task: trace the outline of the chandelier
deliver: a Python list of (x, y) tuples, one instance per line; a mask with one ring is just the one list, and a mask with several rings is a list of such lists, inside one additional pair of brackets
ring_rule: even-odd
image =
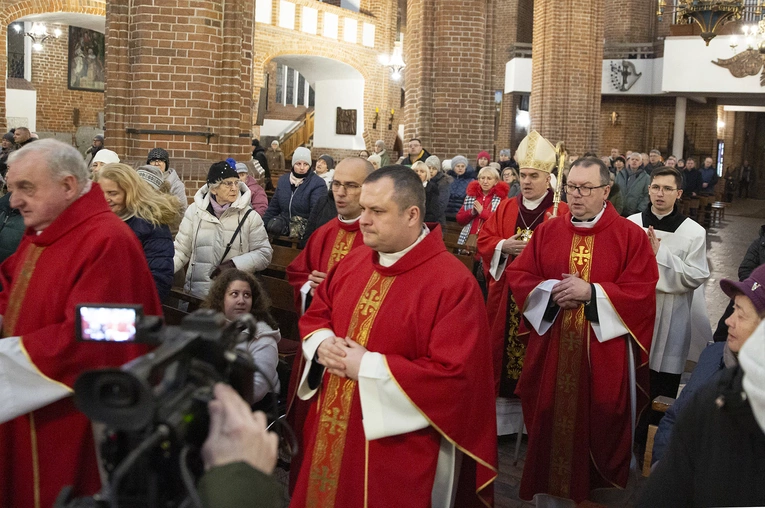
[(383, 54), (378, 57), (381, 64), (390, 68), (391, 70), (391, 78), (395, 81), (400, 81), (402, 77), (402, 71), (406, 66), (406, 65), (403, 59), (402, 48), (401, 42), (395, 42), (393, 52), (391, 55), (385, 55)]
[[(50, 40), (58, 39), (62, 35), (62, 31), (58, 28), (54, 29), (52, 33), (48, 33), (48, 30), (45, 24), (40, 22), (36, 22), (32, 24), (30, 31), (24, 33), (24, 35), (32, 40), (32, 46), (35, 51), (41, 51), (43, 48), (43, 44)], [(23, 30), (23, 25), (20, 23), (14, 23), (12, 26), (17, 33), (21, 33)]]
[[(700, 27), (702, 31), (701, 36), (707, 45), (717, 35), (716, 30), (728, 22), (740, 19), (745, 11), (749, 10), (757, 16), (761, 16), (765, 0), (757, 0), (755, 5), (745, 5), (745, 0), (676, 0), (675, 6), (667, 12), (676, 14), (677, 21), (689, 23), (694, 20)], [(658, 0), (657, 16), (660, 21), (667, 8), (666, 0)]]
[[(765, 54), (765, 19), (761, 19), (757, 25), (743, 25), (742, 30), (745, 42), (748, 50), (756, 50), (761, 54)], [(736, 53), (736, 48), (739, 46), (738, 39), (735, 35), (730, 37), (730, 46), (734, 53)]]

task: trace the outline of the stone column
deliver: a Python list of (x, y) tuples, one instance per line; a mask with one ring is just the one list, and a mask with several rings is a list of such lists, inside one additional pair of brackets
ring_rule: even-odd
[(130, 2), (108, 2), (106, 8), (107, 46), (106, 130), (110, 147), (130, 163), (144, 160), (150, 148), (163, 147), (170, 153), (171, 165), (177, 169), (195, 166), (206, 171), (210, 162), (231, 156), (245, 161), (250, 151), (250, 127), (252, 115), (252, 43), (254, 12), (254, 0), (239, 0), (223, 2), (207, 0), (134, 0)]
[(674, 126), (672, 154), (679, 158), (683, 158), (684, 138), (686, 119), (687, 98), (678, 96), (676, 100)]
[(597, 151), (600, 143), (599, 115), (600, 111), (604, 23), (604, 0), (537, 0), (534, 4), (534, 18), (532, 56), (532, 90), (530, 102), (531, 128), (537, 130), (553, 143), (563, 140), (569, 153), (580, 155), (589, 150)]
[(473, 161), (479, 150), (491, 150), (494, 130), (494, 106), (491, 73), (491, 47), (493, 23), (489, 15), (493, 10), (494, 0), (408, 0), (407, 5), (407, 28), (404, 43), (406, 91), (405, 138), (418, 136), (428, 151), (441, 157), (462, 153)]

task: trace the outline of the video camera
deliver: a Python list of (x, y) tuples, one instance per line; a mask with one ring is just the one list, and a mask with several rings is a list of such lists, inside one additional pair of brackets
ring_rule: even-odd
[(142, 315), (142, 306), (94, 304), (77, 305), (76, 330), (78, 341), (114, 341), (114, 348), (121, 347), (121, 343), (145, 343), (158, 348), (119, 367), (83, 372), (74, 385), (74, 400), (79, 409), (91, 420), (105, 425), (104, 439), (99, 448), (101, 463), (109, 478), (100, 493), (93, 497), (70, 500), (68, 486), (60, 494), (55, 507), (112, 506), (171, 507), (185, 505), (189, 499), (196, 505), (194, 479), (202, 474), (203, 469), (199, 451), (208, 434), (209, 417), (207, 404), (213, 397), (212, 387), (218, 382), (228, 383), (249, 401), (253, 388), (253, 373), (257, 370), (250, 355), (235, 346), (254, 337), (256, 322), (252, 315), (246, 314), (228, 324), (222, 314), (209, 310), (199, 310), (185, 317), (179, 326), (164, 326), (160, 317)]

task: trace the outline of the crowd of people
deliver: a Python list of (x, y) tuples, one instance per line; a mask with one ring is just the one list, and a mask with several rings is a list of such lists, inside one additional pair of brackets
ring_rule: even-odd
[[(255, 139), (251, 161), (224, 160), (210, 165), (204, 184), (189, 198), (165, 148), (153, 148), (139, 167), (126, 166), (98, 134), (84, 157), (73, 147), (50, 139), (34, 141), (26, 128), (3, 137), (0, 171), (9, 192), (0, 199), (0, 309), (3, 337), (0, 341), (0, 506), (51, 506), (62, 486), (73, 485), (77, 495), (93, 494), (100, 485), (91, 425), (71, 400), (73, 381), (86, 369), (119, 365), (148, 351), (143, 344), (117, 349), (74, 341), (74, 306), (86, 302), (142, 304), (146, 314), (160, 315), (173, 285), (230, 320), (251, 313), (257, 324), (254, 338), (239, 346), (257, 366), (251, 389), (240, 395), (220, 384), (210, 405), (211, 428), (202, 452), (208, 470), (198, 486), (207, 507), (277, 505), (279, 494), (273, 477), (277, 441), (257, 409), (269, 392), (286, 392), (287, 419), (297, 433), (300, 451), (290, 465), (291, 506), (474, 506), (492, 503), (492, 483), (498, 475), (497, 437), (506, 427), (496, 414), (500, 404), (519, 404), (529, 439), (519, 497), (547, 506), (571, 506), (586, 500), (595, 488), (624, 487), (649, 424), (659, 425), (654, 452), (655, 471), (639, 503), (648, 506), (765, 503), (765, 492), (756, 480), (765, 468), (765, 271), (765, 242), (755, 239), (739, 280), (719, 282), (732, 302), (718, 329), (720, 340), (704, 350), (689, 383), (667, 416), (650, 410), (650, 399), (676, 396), (693, 342), (713, 340), (702, 285), (710, 278), (704, 226), (682, 213), (682, 201), (718, 193), (714, 159), (663, 157), (659, 151), (574, 155), (559, 173), (556, 147), (534, 130), (512, 151), (501, 149), (497, 163), (487, 151), (440, 161), (413, 138), (397, 162), (380, 140), (372, 152), (337, 160), (300, 147), (286, 157), (276, 140), (265, 150)], [(288, 386), (281, 386), (277, 368), (282, 337), (267, 293), (255, 275), (270, 266), (275, 237), (286, 237), (302, 247), (284, 275), (291, 284), (301, 339)], [(472, 274), (454, 254), (475, 256)], [(724, 475), (698, 475), (711, 463)], [(456, 251), (443, 238), (456, 231)], [(739, 174), (752, 181), (752, 169)]]

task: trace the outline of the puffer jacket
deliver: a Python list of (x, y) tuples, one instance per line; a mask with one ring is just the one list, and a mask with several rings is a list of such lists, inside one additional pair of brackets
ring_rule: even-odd
[(450, 186), (453, 180), (451, 176), (449, 176), (442, 171), (438, 171), (435, 176), (432, 177), (430, 181), (435, 183), (438, 187), (439, 191), (439, 203), (440, 211), (439, 222), (441, 225), (444, 232), (446, 231), (446, 218), (445, 214), (448, 206), (450, 193)]
[(268, 224), (271, 219), (280, 215), (289, 222), (292, 216), (299, 216), (308, 219), (311, 211), (323, 195), (327, 194), (327, 187), (324, 180), (311, 171), (297, 188), (292, 188), (288, 172), (279, 178), (276, 190), (263, 217), (264, 224)]
[(180, 214), (183, 215), (188, 207), (188, 201), (186, 197), (186, 191), (184, 183), (180, 179), (177, 173), (174, 169), (170, 168), (165, 171), (164, 175), (164, 179), (169, 185), (171, 194), (180, 200)]
[(455, 215), (461, 208), (465, 199), (468, 185), (476, 179), (476, 174), (472, 167), (468, 166), (466, 170), (462, 175), (458, 175), (453, 171), (449, 171), (448, 175), (454, 179), (450, 185), (450, 195), (448, 205), (446, 211), (447, 214)]
[(251, 193), (251, 208), (262, 217), (264, 214), (268, 206), (268, 201), (266, 192), (258, 183), (256, 179), (251, 175), (247, 175), (247, 179), (245, 183), (250, 191)]
[(207, 294), (211, 285), (210, 274), (223, 261), (231, 260), (238, 269), (251, 273), (265, 269), (271, 261), (272, 251), (261, 217), (255, 211), (249, 214), (224, 260), (221, 258), (238, 225), (250, 207), (251, 193), (243, 182), (239, 182), (240, 196), (218, 219), (212, 212), (211, 199), (207, 184), (200, 188), (186, 212), (175, 240), (174, 271), (178, 272), (184, 265), (189, 264), (183, 290), (203, 299)]
[(124, 221), (136, 235), (141, 243), (161, 301), (169, 295), (173, 280), (173, 266), (174, 250), (173, 241), (168, 225), (162, 225), (156, 226), (142, 218), (134, 216)]

